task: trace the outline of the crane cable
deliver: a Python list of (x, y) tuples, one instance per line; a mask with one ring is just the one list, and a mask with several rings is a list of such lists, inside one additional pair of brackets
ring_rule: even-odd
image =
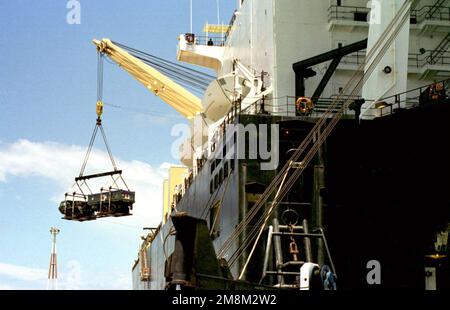
[(131, 55), (148, 65), (158, 69), (169, 77), (178, 82), (184, 86), (192, 89), (196, 92), (201, 93), (205, 91), (207, 87), (216, 77), (205, 73), (164, 59), (125, 45), (113, 41), (113, 43), (126, 51)]
[[(287, 163), (281, 171), (275, 178), (268, 188), (256, 204), (257, 208), (253, 207), (247, 216), (236, 228), (234, 232), (230, 238), (224, 243), (222, 247), (219, 251), (219, 255), (223, 256), (229, 247), (230, 247), (233, 240), (233, 234), (235, 239), (243, 230), (246, 226), (253, 218), (258, 210), (262, 207), (261, 202), (265, 202), (271, 194), (273, 189), (280, 183), (282, 177), (286, 172), (289, 168), (290, 163)], [(314, 127), (307, 136), (292, 157), (290, 162), (296, 162), (299, 158), (302, 152), (306, 150), (307, 145), (313, 142), (313, 140), (315, 133), (324, 123), (329, 116), (331, 116), (331, 112), (330, 112), (339, 101), (340, 98), (338, 97), (324, 114), (322, 118), (318, 121)], [(359, 70), (365, 69), (363, 63), (349, 82), (343, 93), (347, 93), (349, 86), (358, 74)], [(367, 54), (367, 59), (371, 58), (374, 52), (375, 48)], [(376, 46), (381, 44), (381, 42), (377, 42)], [(392, 28), (392, 24), (388, 27)]]
[[(280, 201), (296, 181), (307, 165), (314, 156), (317, 151), (338, 122), (343, 110), (341, 110), (338, 117), (333, 118), (329, 125), (322, 134), (318, 136), (318, 141), (316, 141), (313, 147), (307, 155), (305, 159), (302, 163), (304, 163), (300, 169), (296, 170), (289, 180), (289, 182), (283, 190), (284, 195), (280, 195)], [(408, 15), (406, 14), (399, 26), (383, 48), (382, 49), (374, 62), (369, 67), (365, 74), (361, 78), (353, 90), (352, 94), (354, 94), (362, 88), (362, 83), (367, 75), (370, 75), (376, 65), (381, 59), (383, 57), (384, 53), (390, 45), (407, 19)], [(261, 230), (263, 230), (271, 213), (278, 203), (274, 201), (269, 209), (265, 213), (264, 223), (262, 226), (249, 258), (246, 263), (241, 273), (240, 278), (242, 278), (248, 263), (254, 251), (257, 242), (261, 234)], [(234, 264), (237, 260), (237, 259), (248, 246), (244, 244), (244, 248), (235, 252), (230, 263), (230, 266)], [(253, 231), (261, 225), (263, 215), (258, 223), (253, 230)], [(348, 106), (349, 102), (347, 102), (344, 107)], [(235, 254), (240, 251), (242, 252), (237, 255)], [(253, 237), (253, 232), (249, 234)], [(253, 239), (252, 237), (249, 242)]]
[(85, 171), (87, 163), (89, 159), (95, 139), (99, 128), (101, 133), (101, 134), (108, 153), (108, 155), (112, 164), (114, 171), (118, 171), (117, 166), (113, 157), (112, 152), (107, 139), (104, 129), (102, 125), (102, 121), (101, 117), (103, 113), (103, 55), (98, 51), (97, 74), (97, 96), (96, 111), (97, 117), (96, 122), (90, 141), (80, 172), (79, 176), (82, 177)]
[(174, 67), (180, 68), (181, 70), (190, 72), (193, 74), (195, 74), (205, 78), (214, 79), (216, 78), (213, 76), (198, 70), (185, 66), (179, 64), (162, 58), (145, 52), (139, 50), (134, 48), (129, 47), (120, 43), (113, 41), (111, 42), (133, 54), (141, 54), (152, 59), (165, 63)]
[[(317, 140), (314, 146), (307, 155), (305, 159), (301, 168), (296, 170), (290, 180), (286, 186), (283, 192), (287, 192), (306, 167), (307, 163), (312, 159), (315, 153), (323, 142), (324, 142), (329, 133), (331, 132), (340, 117), (340, 116), (332, 120), (329, 125), (322, 134), (318, 135), (318, 143)], [(358, 89), (360, 89), (365, 76), (370, 75), (376, 65), (373, 65), (380, 60), (383, 54), (383, 51), (377, 56), (375, 61), (371, 65), (364, 75), (359, 80), (357, 84), (353, 90), (352, 94), (356, 93)], [(236, 256), (237, 252), (243, 251), (247, 246), (244, 241), (240, 248), (235, 252), (230, 260), (230, 266), (235, 263), (237, 259), (242, 253), (242, 252)], [(264, 223), (268, 222), (267, 221), (267, 217), (270, 216), (271, 212), (276, 205), (278, 201), (274, 201), (270, 209), (266, 211), (264, 215), (261, 218), (257, 225), (255, 225), (256, 229), (261, 223), (263, 218), (265, 217)], [(399, 29), (393, 35), (388, 41), (387, 45), (381, 50), (385, 50), (389, 47), (390, 44), (398, 33)], [(248, 235), (254, 236), (255, 229)], [(403, 25), (406, 20), (405, 17), (400, 25)], [(280, 201), (285, 193), (280, 196)], [(344, 105), (344, 109), (348, 104), (348, 103)], [(342, 114), (343, 110), (338, 113)], [(362, 67), (358, 69), (364, 69)], [(252, 237), (251, 239), (247, 241), (251, 241)], [(242, 246), (244, 246), (243, 250)]]
[[(300, 146), (292, 157), (289, 163), (285, 166), (262, 196), (248, 215), (236, 228), (232, 235), (225, 242), (219, 252), (219, 256), (223, 256), (231, 246), (233, 241), (242, 233), (246, 226), (253, 218), (261, 207), (265, 205), (265, 202), (271, 194), (273, 189), (280, 184), (281, 178), (289, 171), (291, 163), (297, 161), (300, 156), (312, 142), (316, 139), (315, 144), (306, 157), (304, 162), (311, 160), (316, 150), (326, 138), (338, 121), (343, 110), (339, 112), (337, 117), (332, 121), (322, 134), (318, 134), (318, 130), (324, 125), (331, 113), (331, 109), (339, 102), (340, 98), (337, 98), (329, 109), (325, 113), (324, 117), (319, 120), (314, 128)], [(355, 93), (361, 86), (361, 84), (372, 71), (383, 55), (384, 53), (380, 52), (365, 74), (360, 78), (352, 93)], [(385, 44), (382, 50), (386, 50), (397, 35), (401, 28), (407, 18), (407, 13), (397, 28)], [(377, 42), (372, 50), (367, 54), (369, 60), (373, 55), (378, 46), (382, 46), (382, 42), (385, 37)], [(290, 180), (295, 182), (298, 177), (304, 169), (297, 169), (292, 176)], [(233, 264), (242, 253), (239, 248), (235, 252), (231, 260)], [(256, 236), (250, 232), (249, 236), (243, 243), (244, 249), (249, 245), (245, 243), (250, 241)], [(348, 84), (344, 92), (345, 94), (355, 78), (356, 80), (358, 74), (355, 74)], [(387, 32), (394, 28), (396, 22), (393, 20), (389, 26)], [(399, 11), (398, 17), (405, 12), (407, 5)], [(290, 181), (285, 187), (286, 191), (292, 186)], [(272, 208), (266, 211), (264, 215), (270, 215)], [(280, 193), (280, 201), (286, 193)], [(259, 223), (267, 216), (262, 215)], [(348, 101), (343, 107), (344, 109), (348, 105)], [(359, 68), (364, 70), (364, 64)], [(272, 206), (275, 207), (277, 202), (275, 201)], [(259, 226), (255, 225), (256, 229)]]

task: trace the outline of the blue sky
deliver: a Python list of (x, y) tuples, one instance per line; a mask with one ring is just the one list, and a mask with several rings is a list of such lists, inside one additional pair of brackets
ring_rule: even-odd
[[(104, 125), (111, 147), (127, 179), (137, 192), (137, 210), (133, 217), (103, 220), (87, 223), (64, 222), (57, 210), (58, 201), (62, 200), (78, 171), (94, 125), (95, 115), (97, 60), (92, 38), (107, 38), (176, 62), (177, 35), (189, 31), (189, 0), (137, 0), (129, 1), (107, 0), (81, 0), (81, 25), (70, 25), (66, 23), (67, 0), (13, 1), (1, 0), (0, 5), (0, 289), (45, 289), (50, 247), (50, 226), (59, 226), (58, 249), (60, 273), (59, 288), (103, 289), (116, 288), (128, 289), (131, 285), (130, 269), (137, 253), (143, 226), (155, 226), (159, 223), (161, 210), (161, 182), (165, 175), (168, 163), (178, 163), (170, 155), (172, 143), (176, 138), (170, 135), (172, 126), (185, 122), (176, 112), (115, 65), (105, 63), (104, 85), (104, 101), (124, 108), (105, 107)], [(216, 0), (194, 0), (194, 32), (199, 33), (206, 20), (213, 23), (217, 21)], [(109, 169), (101, 143), (97, 144), (90, 167), (93, 171)], [(227, 23), (235, 7), (236, 1), (220, 0), (221, 18)]]

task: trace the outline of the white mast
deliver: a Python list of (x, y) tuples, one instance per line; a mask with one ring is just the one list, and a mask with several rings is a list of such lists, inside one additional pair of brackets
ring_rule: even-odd
[(47, 288), (48, 290), (52, 290), (57, 289), (57, 262), (56, 241), (56, 236), (61, 231), (57, 228), (53, 227), (51, 227), (50, 232), (52, 236), (52, 241), (51, 254), (49, 267), (48, 280), (48, 284)]
[[(360, 118), (372, 118), (378, 116), (374, 104), (381, 98), (390, 96), (396, 94), (406, 92), (408, 77), (408, 58), (410, 27), (408, 21), (402, 27), (394, 42), (390, 47), (377, 66), (373, 74), (365, 82), (362, 92), (362, 97), (370, 101), (364, 105)], [(371, 1), (371, 15), (368, 39), (368, 52), (372, 49), (379, 38), (383, 36), (388, 26), (395, 17), (398, 11), (407, 0), (385, 0), (381, 1)]]
[(217, 2), (217, 25), (221, 24), (220, 23), (220, 11), (219, 0), (215, 1)]
[(193, 33), (193, 0), (190, 0), (190, 33)]

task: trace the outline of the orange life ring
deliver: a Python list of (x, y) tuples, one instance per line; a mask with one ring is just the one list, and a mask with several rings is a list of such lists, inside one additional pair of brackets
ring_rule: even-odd
[(296, 101), (296, 110), (301, 114), (305, 115), (309, 115), (312, 111), (314, 107), (314, 105), (311, 99), (307, 97), (299, 97)]
[(185, 39), (188, 44), (194, 44), (195, 40), (195, 34), (191, 33), (186, 33), (185, 35)]

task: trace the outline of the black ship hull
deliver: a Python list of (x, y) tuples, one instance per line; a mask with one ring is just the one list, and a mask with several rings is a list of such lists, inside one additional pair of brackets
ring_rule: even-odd
[[(438, 289), (443, 290), (449, 289), (448, 254), (435, 257), (434, 238), (439, 231), (446, 230), (450, 219), (450, 177), (450, 149), (448, 144), (450, 129), (450, 104), (445, 103), (407, 110), (402, 110), (388, 116), (360, 122), (353, 119), (341, 120), (314, 160), (277, 209), (272, 217), (282, 219), (283, 210), (292, 209), (303, 219), (307, 219), (312, 229), (322, 227), (326, 233), (330, 252), (336, 268), (339, 289), (390, 288), (425, 289), (426, 266), (436, 268)], [(177, 205), (177, 212), (185, 212), (193, 217), (205, 219), (211, 231), (212, 243), (217, 253), (229, 238), (235, 228), (252, 208), (253, 203), (276, 174), (278, 170), (260, 171), (260, 159), (219, 158), (218, 154), (227, 155), (232, 143), (237, 144), (242, 137), (238, 136), (225, 144), (217, 145), (216, 151), (199, 173)], [(140, 268), (138, 261), (133, 268), (134, 289), (165, 289), (171, 280), (167, 262), (175, 247), (175, 236), (170, 234), (172, 226), (170, 220), (160, 227), (147, 250), (152, 274), (144, 282), (139, 280)], [(243, 124), (277, 123), (280, 129), (280, 143), (279, 147), (280, 167), (289, 159), (289, 150), (298, 146), (314, 124), (312, 119), (275, 117), (264, 115), (238, 115), (234, 121)], [(274, 253), (266, 250), (266, 236), (258, 244), (243, 279), (252, 283), (259, 283), (268, 287), (277, 285), (277, 277), (266, 277), (261, 281), (265, 253), (269, 253), (269, 265), (274, 265)], [(230, 267), (232, 278), (237, 279), (249, 254), (249, 249)], [(323, 245), (314, 242), (312, 246), (313, 260), (331, 263), (324, 255)], [(367, 280), (372, 269), (367, 265), (372, 261), (378, 262), (381, 269), (377, 284)], [(226, 261), (242, 242), (243, 238), (236, 238), (229, 250), (222, 258)], [(215, 257), (194, 257), (197, 262), (218, 259)], [(292, 254), (287, 250), (281, 254), (284, 261), (289, 260)], [(285, 249), (290, 244), (285, 242), (280, 244)], [(305, 258), (300, 250), (299, 259)], [(254, 223), (248, 224), (248, 231)]]

